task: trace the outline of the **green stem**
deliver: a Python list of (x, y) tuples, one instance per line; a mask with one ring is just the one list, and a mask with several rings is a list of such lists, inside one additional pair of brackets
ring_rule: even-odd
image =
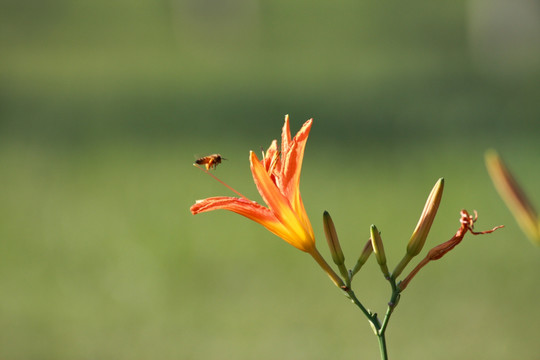
[(392, 285), (392, 295), (383, 324), (380, 323), (376, 313), (371, 312), (359, 301), (354, 292), (350, 287), (350, 277), (346, 277), (347, 285), (342, 280), (323, 258), (316, 248), (309, 252), (322, 269), (326, 272), (335, 285), (344, 291), (352, 302), (361, 310), (371, 324), (374, 331), (378, 338), (381, 360), (388, 360), (385, 336), (385, 329), (398, 297), (399, 293), (395, 284), (395, 280), (392, 278), (388, 279)]
[(368, 319), (375, 327), (378, 331), (378, 321), (376, 318), (376, 314), (371, 313), (370, 311), (366, 309), (356, 296), (353, 290), (349, 288), (348, 288), (344, 290), (348, 295), (351, 300), (356, 306), (360, 308), (360, 309)]
[(400, 291), (397, 286), (394, 278), (392, 276), (389, 280), (389, 281), (392, 287), (392, 293), (383, 322), (381, 326), (380, 332), (384, 335), (387, 326), (391, 316), (399, 300), (400, 295)]
[(317, 249), (315, 247), (313, 250), (309, 252), (309, 253), (319, 265), (327, 274), (335, 285), (338, 287), (343, 289), (345, 286), (345, 284), (342, 280), (329, 265), (324, 259)]
[(374, 331), (378, 338), (381, 360), (387, 360), (388, 358), (387, 350), (386, 346), (385, 333), (377, 317), (377, 313), (372, 313), (364, 307), (362, 303), (358, 299), (352, 289), (348, 288), (344, 290), (352, 301), (364, 314), (368, 320), (371, 324)]
[(379, 346), (380, 352), (381, 360), (388, 360), (387, 350), (386, 346), (386, 342), (384, 332), (382, 334), (378, 335)]

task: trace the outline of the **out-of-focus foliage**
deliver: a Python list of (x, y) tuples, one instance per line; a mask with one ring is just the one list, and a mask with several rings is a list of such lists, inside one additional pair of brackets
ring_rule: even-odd
[[(429, 134), (444, 137), (463, 133), (467, 129), (484, 134), (497, 130), (501, 133), (538, 130), (539, 69), (531, 59), (539, 60), (537, 18), (521, 20), (495, 27), (500, 11), (511, 12), (480, 0), (426, 4), (420, 1), (389, 5), (374, 1), (328, 3), (232, 0), (224, 1), (143, 1), (108, 2), (56, 1), (32, 2), (4, 1), (0, 6), (2, 61), (1, 67), (2, 121), (4, 130), (40, 137), (47, 135), (55, 139), (101, 137), (110, 135), (173, 138), (200, 133), (204, 135), (250, 133), (256, 128), (272, 129), (265, 122), (288, 113), (303, 119), (313, 116), (321, 120), (325, 131), (336, 142), (365, 140), (367, 129), (387, 138)], [(525, 24), (531, 24), (517, 42), (530, 51), (526, 55), (513, 57), (510, 41), (502, 42), (499, 49), (494, 49), (490, 35), (497, 36), (500, 27), (507, 30), (505, 39), (519, 36)], [(515, 1), (517, 11), (523, 1)]]
[[(478, 230), (504, 224), (508, 226), (488, 237), (466, 238), (453, 254), (427, 268), (410, 285), (395, 314), (388, 335), (390, 356), (398, 358), (437, 359), (475, 358), (479, 359), (536, 358), (537, 311), (539, 254), (531, 249), (492, 188), (481, 159), (485, 148), (494, 147), (506, 154), (526, 187), (540, 177), (536, 164), (539, 157), (540, 79), (538, 47), (538, 1), (479, 1), (385, 3), (377, 1), (318, 3), (303, 1), (194, 0), (190, 1), (0, 1), (0, 323), (0, 358), (199, 359), (311, 359), (377, 357), (376, 343), (367, 324), (310, 259), (256, 225), (227, 212), (191, 216), (188, 208), (196, 199), (230, 192), (191, 165), (196, 156), (219, 152), (228, 159), (214, 172), (247, 196), (257, 198), (247, 165), (248, 151), (265, 147), (279, 135), (284, 114), (290, 113), (293, 132), (308, 118), (315, 117), (304, 163), (301, 191), (320, 246), (324, 249), (322, 214), (325, 209), (332, 214), (349, 267), (362, 250), (373, 222), (382, 233), (388, 263), (392, 268), (401, 258), (431, 186), (440, 177), (446, 178), (445, 194), (425, 247), (447, 240), (457, 231), (460, 208), (479, 210)], [(357, 294), (376, 311), (383, 311), (388, 293), (373, 257), (355, 278)], [(533, 202), (540, 203), (539, 194), (531, 194)]]

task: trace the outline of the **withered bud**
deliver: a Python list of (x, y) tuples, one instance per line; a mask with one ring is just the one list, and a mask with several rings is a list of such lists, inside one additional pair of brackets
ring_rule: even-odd
[(460, 244), (467, 232), (469, 232), (474, 235), (489, 234), (503, 227), (503, 225), (497, 226), (489, 230), (477, 232), (473, 230), (474, 224), (477, 219), (477, 214), (475, 210), (475, 216), (471, 216), (465, 209), (460, 212), (461, 217), (460, 220), (460, 227), (454, 236), (449, 240), (436, 246), (430, 250), (424, 259), (417, 264), (417, 265), (405, 279), (398, 284), (400, 291), (403, 291), (420, 270), (431, 261), (437, 260), (441, 258), (453, 249), (459, 244)]

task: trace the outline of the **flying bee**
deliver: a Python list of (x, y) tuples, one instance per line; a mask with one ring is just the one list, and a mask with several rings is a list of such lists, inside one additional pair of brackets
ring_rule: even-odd
[(200, 165), (205, 165), (207, 171), (208, 170), (212, 168), (216, 168), (218, 164), (220, 164), (222, 160), (228, 160), (224, 158), (219, 154), (213, 154), (211, 155), (200, 158), (195, 161), (195, 164)]

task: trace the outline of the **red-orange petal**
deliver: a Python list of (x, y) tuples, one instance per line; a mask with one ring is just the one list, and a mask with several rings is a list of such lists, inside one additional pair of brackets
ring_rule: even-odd
[(277, 141), (273, 140), (270, 146), (266, 151), (265, 153), (263, 150), (264, 159), (262, 160), (263, 164), (263, 165), (267, 171), (269, 170), (270, 166), (278, 151), (277, 146)]
[(290, 200), (294, 198), (294, 193), (299, 187), (299, 182), (305, 147), (312, 123), (312, 118), (305, 123), (292, 140), (291, 145), (286, 153), (282, 154), (283, 160), (283, 171), (282, 169), (284, 190)]
[(269, 209), (253, 201), (241, 198), (227, 197), (213, 197), (202, 200), (196, 202), (190, 209), (194, 215), (204, 212), (221, 209), (228, 210), (246, 217), (262, 225), (268, 230), (297, 248), (303, 251), (307, 251), (310, 247), (299, 246), (296, 234), (292, 233), (289, 228), (279, 221)]
[(276, 217), (289, 231), (294, 240), (294, 246), (305, 251), (312, 248), (314, 244), (314, 238), (312, 234), (311, 228), (306, 228), (301, 215), (294, 212), (287, 198), (281, 193), (276, 185), (269, 176), (258, 160), (255, 154), (251, 151), (250, 158), (251, 168), (255, 184), (261, 196)]
[(312, 233), (312, 228), (304, 208), (299, 189), (301, 170), (305, 147), (312, 123), (312, 118), (305, 123), (292, 140), (292, 144), (289, 149), (288, 153), (284, 155), (283, 163), (282, 182), (282, 191), (288, 199), (295, 213), (299, 214), (303, 223), (305, 228), (309, 229)]
[(289, 231), (279, 221), (269, 209), (253, 201), (245, 199), (223, 196), (217, 196), (206, 199), (197, 201), (190, 209), (192, 214), (194, 215), (209, 211), (222, 209), (231, 211), (246, 217), (262, 225), (271, 232), (290, 243), (294, 245), (289, 241), (290, 237)]

